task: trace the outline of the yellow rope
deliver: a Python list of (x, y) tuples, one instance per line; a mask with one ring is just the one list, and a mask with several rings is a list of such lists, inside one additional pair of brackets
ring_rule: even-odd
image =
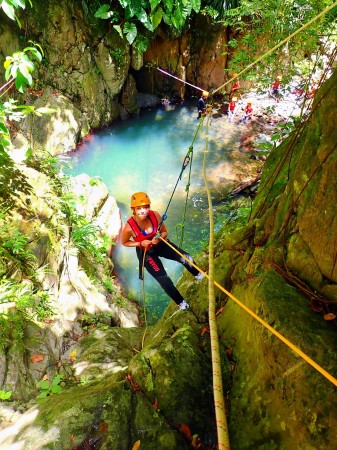
[(249, 65), (235, 76), (230, 79), (210, 94), (213, 95), (217, 92), (235, 79), (240, 77), (240, 75), (244, 73), (274, 51), (309, 26), (332, 9), (337, 6), (337, 1), (331, 5), (326, 8), (320, 13), (301, 27), (286, 38), (284, 39), (278, 44), (271, 49), (266, 52)]
[[(267, 323), (257, 315), (239, 300), (216, 281), (213, 281), (214, 285), (218, 287), (222, 291), (226, 294), (236, 303), (249, 314), (259, 322), (284, 343), (296, 353), (313, 367), (334, 385), (337, 386), (337, 379), (335, 378), (329, 373), (314, 361), (307, 355)], [(173, 247), (170, 243), (161, 238), (164, 242), (168, 245), (182, 257), (190, 264), (201, 272), (205, 277), (209, 279), (209, 276), (201, 269), (187, 258), (180, 252)]]
[(208, 130), (210, 119), (210, 115), (208, 115), (206, 127), (206, 141), (203, 162), (203, 177), (207, 194), (209, 214), (209, 227), (210, 231), (209, 246), (209, 281), (208, 285), (209, 299), (209, 321), (210, 335), (213, 382), (213, 390), (216, 421), (218, 442), (218, 449), (229, 450), (230, 448), (228, 428), (227, 423), (223, 390), (221, 364), (220, 349), (216, 317), (216, 306), (214, 282), (214, 223), (212, 202), (210, 190), (207, 178), (206, 164), (208, 149)]

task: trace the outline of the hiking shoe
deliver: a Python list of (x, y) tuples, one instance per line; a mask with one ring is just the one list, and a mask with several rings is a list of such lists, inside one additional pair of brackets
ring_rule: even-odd
[(189, 304), (184, 300), (178, 305), (180, 310), (184, 310), (189, 308)]
[(199, 272), (195, 277), (196, 281), (199, 283), (202, 281), (205, 276), (203, 273)]

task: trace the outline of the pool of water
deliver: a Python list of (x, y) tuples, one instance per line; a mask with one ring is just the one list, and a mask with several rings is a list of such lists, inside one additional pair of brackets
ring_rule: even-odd
[[(176, 235), (176, 227), (182, 222), (186, 196), (186, 188), (190, 166), (187, 167), (178, 181), (184, 159), (198, 128), (197, 111), (195, 103), (185, 103), (181, 105), (143, 111), (139, 117), (116, 123), (110, 128), (94, 133), (90, 139), (70, 155), (72, 167), (69, 174), (74, 176), (85, 172), (93, 177), (100, 177), (107, 186), (111, 195), (115, 197), (121, 212), (123, 225), (131, 214), (129, 203), (131, 194), (138, 191), (146, 191), (152, 201), (151, 208), (163, 214), (167, 206), (177, 181), (177, 187), (168, 210), (166, 223), (170, 239), (178, 244), (180, 239)], [(193, 147), (193, 160), (191, 172), (190, 194), (188, 199), (183, 248), (193, 254), (199, 251), (208, 238), (208, 208), (202, 174), (202, 167), (206, 133), (205, 124), (198, 134)], [(232, 126), (223, 117), (212, 121), (209, 131), (209, 152), (207, 156), (207, 170), (210, 182), (216, 197), (226, 186), (226, 181), (232, 178), (229, 158), (230, 148), (224, 128), (228, 131)], [(118, 244), (113, 255), (116, 275), (128, 295), (138, 300), (142, 300), (142, 289), (141, 282), (138, 278), (138, 262), (134, 249), (127, 248)], [(159, 317), (170, 300), (153, 279), (147, 274), (145, 281), (149, 317)], [(178, 264), (164, 260), (165, 267), (175, 283), (183, 268)]]

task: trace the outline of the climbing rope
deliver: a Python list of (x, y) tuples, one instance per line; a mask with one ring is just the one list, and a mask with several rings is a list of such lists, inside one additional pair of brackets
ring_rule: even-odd
[(212, 370), (214, 403), (217, 429), (218, 445), (219, 450), (229, 450), (230, 446), (223, 391), (220, 350), (216, 316), (216, 305), (214, 283), (214, 223), (212, 202), (211, 195), (206, 172), (206, 165), (208, 149), (208, 131), (210, 120), (210, 115), (208, 115), (206, 126), (206, 141), (203, 162), (203, 177), (207, 194), (209, 213), (209, 228), (210, 232), (209, 245), (209, 266), (208, 285), (209, 301), (208, 305), (209, 315), (209, 322), (211, 349)]
[(182, 165), (181, 170), (174, 187), (167, 205), (164, 213), (158, 226), (158, 235), (160, 234), (160, 230), (165, 219), (167, 219), (167, 212), (169, 208), (179, 182), (182, 178), (183, 172), (190, 163), (190, 168), (189, 172), (188, 181), (185, 188), (186, 192), (186, 196), (185, 205), (182, 224), (177, 225), (177, 227), (180, 225), (182, 230), (181, 235), (181, 243), (183, 238), (184, 232), (184, 227), (187, 208), (187, 203), (189, 191), (190, 186), (191, 172), (193, 157), (193, 146), (198, 134), (200, 129), (202, 125), (202, 121), (200, 121), (193, 137), (192, 142), (184, 158)]
[[(313, 367), (334, 385), (337, 386), (337, 379), (330, 374), (324, 369), (320, 366), (301, 350), (293, 344), (291, 342), (262, 319), (251, 310), (232, 294), (217, 282), (214, 279), (213, 283), (217, 287), (235, 302), (239, 306), (243, 309), (272, 333), (296, 353)], [(194, 267), (208, 279), (209, 277), (202, 269), (192, 262), (180, 252), (176, 249), (167, 241), (160, 237), (160, 238), (190, 264)]]
[(176, 233), (178, 239), (178, 227), (181, 230), (180, 239), (179, 245), (182, 246), (184, 237), (185, 225), (186, 216), (187, 210), (188, 199), (190, 186), (193, 157), (193, 146), (196, 139), (200, 130), (202, 129), (203, 123), (203, 117), (199, 122), (198, 126), (194, 135), (192, 141), (190, 148), (191, 152), (190, 153), (190, 158), (189, 173), (187, 183), (185, 188), (186, 194), (184, 207), (183, 218), (181, 223), (176, 225)]
[(272, 48), (263, 54), (250, 64), (241, 71), (219, 87), (215, 90), (210, 93), (213, 95), (217, 92), (240, 76), (254, 66), (259, 62), (272, 53), (291, 39), (306, 28), (316, 21), (321, 17), (328, 13), (329, 11), (337, 6), (337, 1), (327, 7), (320, 13), (310, 20), (305, 24), (286, 38), (284, 39)]
[(181, 83), (187, 84), (192, 87), (193, 87), (198, 90), (202, 91), (206, 91), (205, 89), (201, 88), (190, 83), (167, 72), (157, 67), (157, 70), (165, 74), (166, 75), (171, 77), (177, 80), (183, 82)]

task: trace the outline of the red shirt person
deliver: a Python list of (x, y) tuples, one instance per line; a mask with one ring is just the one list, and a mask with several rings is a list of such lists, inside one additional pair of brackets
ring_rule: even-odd
[(250, 100), (248, 100), (247, 104), (244, 111), (245, 112), (243, 117), (240, 119), (240, 123), (246, 123), (251, 119), (253, 111), (252, 105), (252, 101)]
[(229, 104), (228, 109), (228, 116), (230, 122), (233, 118), (234, 118), (235, 114), (236, 107), (237, 97), (233, 97)]
[[(240, 82), (238, 78), (236, 78), (233, 84), (232, 89), (231, 91), (232, 95), (237, 94), (240, 88)], [(234, 72), (233, 77), (237, 77), (237, 75), (239, 74), (235, 73)]]
[(278, 102), (281, 95), (281, 90), (280, 92), (282, 76), (278, 75), (275, 80), (272, 84), (271, 90), (271, 94)]

